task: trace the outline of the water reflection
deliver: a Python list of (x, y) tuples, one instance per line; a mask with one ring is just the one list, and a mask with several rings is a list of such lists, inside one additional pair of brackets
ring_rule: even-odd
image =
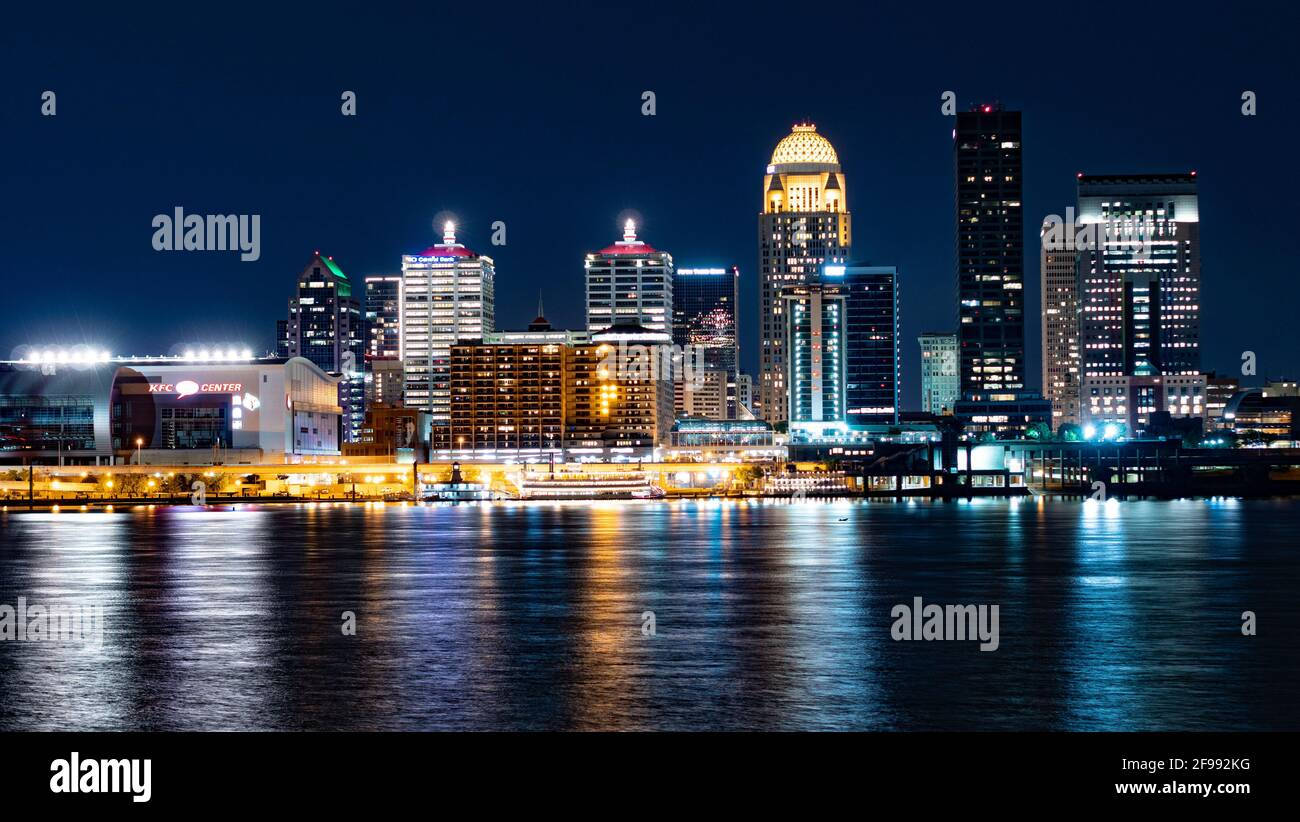
[[(1299, 727), (1297, 565), (1289, 548), (1300, 520), (1300, 504), (1288, 501), (1061, 501), (1037, 500), (814, 502), (720, 500), (583, 504), (240, 506), (236, 509), (132, 508), (113, 513), (0, 514), (0, 604), (81, 598), (103, 603), (108, 631), (98, 651), (58, 643), (0, 642), (0, 729), (476, 728), (595, 729), (1222, 729)], [(889, 610), (918, 596), (928, 603), (1000, 605), (1000, 648), (984, 653), (972, 642), (894, 642)], [(1260, 636), (1242, 637), (1240, 615), (1247, 609), (1260, 614)], [(356, 615), (356, 636), (341, 630), (345, 610)]]

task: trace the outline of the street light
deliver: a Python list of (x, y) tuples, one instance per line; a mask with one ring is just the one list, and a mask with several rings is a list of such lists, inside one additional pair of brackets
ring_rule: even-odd
[(137, 465), (142, 465), (141, 454), (141, 450), (143, 441), (142, 437), (137, 437), (135, 441), (137, 446)]

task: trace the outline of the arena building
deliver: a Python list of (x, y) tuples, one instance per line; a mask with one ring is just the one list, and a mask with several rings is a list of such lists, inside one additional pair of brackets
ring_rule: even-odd
[(338, 403), (338, 377), (331, 376), (305, 358), (230, 358), (219, 360), (189, 356), (110, 358), (73, 362), (34, 358), (16, 362), (0, 362), (0, 464), (99, 465), (130, 464), (186, 465), (295, 463), (339, 455), (341, 408)]

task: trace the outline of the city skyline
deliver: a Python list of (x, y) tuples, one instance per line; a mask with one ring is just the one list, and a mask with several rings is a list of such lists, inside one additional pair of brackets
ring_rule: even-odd
[[(136, 80), (129, 60), (91, 47), (99, 74), (91, 78), (84, 63), (39, 70), (29, 63), (9, 73), (17, 102), (30, 82), (31, 117), (9, 119), (15, 154), (35, 160), (11, 169), (12, 195), (25, 205), (2, 224), (13, 274), (37, 281), (67, 280), (70, 302), (20, 293), (17, 315), (0, 338), (0, 356), (24, 345), (94, 343), (125, 353), (154, 353), (197, 339), (271, 349), (270, 325), (283, 314), (284, 285), (313, 248), (325, 249), (356, 279), (393, 272), (395, 256), (434, 243), (446, 218), (456, 219), (463, 243), (493, 257), (500, 273), (498, 327), (521, 328), (532, 314), (540, 284), (556, 328), (582, 328), (582, 256), (616, 233), (629, 215), (656, 246), (698, 266), (740, 265), (741, 369), (758, 378), (758, 259), (754, 252), (755, 180), (789, 125), (807, 118), (835, 145), (846, 176), (854, 177), (854, 263), (899, 267), (902, 339), (952, 326), (951, 131), (955, 122), (941, 113), (942, 93), (953, 88), (960, 111), (981, 100), (996, 100), (1025, 115), (1025, 225), (1074, 204), (1075, 174), (1198, 172), (1207, 215), (1204, 247), (1203, 369), (1233, 373), (1244, 350), (1257, 353), (1260, 375), (1285, 376), (1300, 372), (1300, 351), (1283, 302), (1260, 297), (1271, 289), (1285, 294), (1285, 264), (1267, 239), (1278, 235), (1289, 168), (1263, 163), (1295, 117), (1278, 105), (1266, 119), (1241, 116), (1240, 93), (1252, 87), (1267, 105), (1269, 90), (1250, 76), (1273, 77), (1268, 50), (1229, 44), (1222, 50), (1242, 68), (1228, 77), (1197, 67), (1195, 80), (1155, 101), (1136, 91), (1097, 103), (1061, 99), (1054, 80), (990, 68), (969, 85), (958, 68), (968, 46), (912, 75), (890, 69), (846, 107), (836, 89), (780, 79), (755, 63), (762, 92), (731, 88), (718, 105), (713, 86), (692, 89), (682, 68), (643, 73), (620, 69), (559, 94), (531, 100), (519, 81), (461, 75), (451, 87), (416, 79), (402, 56), (381, 72), (352, 57), (320, 78), (277, 62), (268, 88), (225, 113), (212, 137), (193, 132), (175, 112), (199, 113), (235, 94), (238, 78), (162, 78), (171, 107), (153, 111), (146, 100), (124, 99), (131, 134), (91, 128), (100, 103), (91, 92), (110, 79)], [(252, 263), (218, 253), (158, 253), (149, 244), (149, 219), (178, 205), (188, 210), (262, 214), (262, 256)], [(423, 133), (423, 149), (395, 130), (407, 117), (424, 124), (437, 115), (409, 105), (451, 94), (481, 120), (456, 132)], [(1025, 232), (1026, 388), (1040, 389), (1038, 249)], [(543, 81), (567, 73), (570, 58), (521, 46), (522, 34), (505, 25), (492, 49), (520, 47)], [(902, 346), (903, 410), (919, 409), (919, 350)], [(363, 153), (357, 169), (330, 160), (390, 134), (393, 150)], [(48, 86), (61, 93), (57, 118), (39, 117), (39, 92)], [(183, 140), (140, 144), (138, 134), (152, 121)], [(154, 179), (149, 168), (198, 153), (193, 167)], [(355, 123), (339, 115), (339, 92), (355, 87), (359, 98)], [(614, 118), (621, 140), (611, 142), (591, 129), (591, 117)], [(551, 167), (556, 163), (594, 170), (558, 184)], [(519, 118), (548, 132), (526, 137), (502, 126)], [(48, 248), (96, 255), (96, 265), (86, 266)], [(507, 245), (490, 244), (496, 219), (507, 225)], [(645, 89), (656, 92), (655, 116), (640, 113)], [(1153, 116), (1161, 125), (1161, 141), (1142, 138)], [(495, 83), (504, 91), (490, 102), (473, 94)], [(289, 123), (313, 125), (313, 140), (303, 141)], [(1240, 271), (1249, 271), (1257, 287), (1242, 289)], [(62, 226), (81, 226), (70, 246)], [(667, 21), (652, 16), (644, 25), (658, 31)], [(1249, 213), (1230, 207), (1235, 202), (1258, 203)], [(688, 191), (703, 183), (708, 202)], [(56, 162), (67, 174), (52, 185)], [(71, 40), (91, 36), (74, 25)], [(16, 43), (19, 58), (33, 46)], [(104, 149), (86, 150), (92, 136)]]

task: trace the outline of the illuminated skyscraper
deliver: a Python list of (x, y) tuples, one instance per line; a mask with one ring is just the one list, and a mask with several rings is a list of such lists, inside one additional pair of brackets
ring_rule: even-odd
[(367, 409), (376, 404), (399, 406), (402, 401), (403, 380), (400, 353), (401, 348), (400, 329), (402, 279), (401, 275), (373, 275), (365, 278), (364, 320), (365, 324), (365, 397)]
[(613, 326), (638, 325), (651, 331), (671, 334), (673, 302), (673, 260), (670, 254), (656, 250), (637, 238), (635, 224), (630, 218), (625, 225), (623, 239), (597, 252), (586, 255), (585, 266), (587, 329), (594, 333)]
[(1140, 430), (1154, 411), (1167, 411), (1176, 416), (1204, 416), (1205, 383), (1200, 370), (1200, 274), (1198, 198), (1195, 172), (1183, 174), (1141, 175), (1078, 175), (1078, 221), (1086, 228), (1095, 224), (1096, 247), (1079, 249), (1080, 333), (1083, 379), (1082, 410), (1087, 422), (1118, 421)]
[[(738, 362), (739, 358), (738, 315), (738, 292), (739, 270), (735, 265), (728, 268), (679, 268), (674, 275), (673, 298), (673, 343), (683, 351), (699, 349), (702, 353), (693, 357), (692, 368), (723, 372), (725, 396), (720, 418), (732, 419), (736, 417)], [(688, 386), (679, 391), (685, 404), (688, 400)], [(684, 405), (676, 410), (680, 413), (686, 410)]]
[(835, 266), (831, 270), (843, 270), (842, 279), (846, 294), (844, 347), (846, 420), (850, 425), (897, 424), (900, 401), (899, 352), (899, 296), (897, 268), (890, 266), (851, 266)]
[(786, 285), (781, 292), (787, 329), (784, 349), (788, 351), (789, 420), (792, 437), (796, 432), (816, 438), (823, 435), (827, 429), (843, 430), (845, 423), (845, 317), (848, 292), (840, 276), (812, 276), (807, 283)]
[(958, 112), (954, 140), (956, 187), (958, 324), (961, 394), (982, 400), (1013, 395), (1024, 391), (1025, 369), (1025, 343), (1023, 301), (1024, 240), (1022, 190), (1021, 112), (1006, 111), (999, 105), (980, 105), (967, 112)]
[(851, 224), (846, 195), (846, 181), (833, 145), (810, 124), (799, 124), (777, 144), (763, 178), (763, 209), (759, 219), (760, 306), (760, 368), (759, 399), (764, 420), (775, 423), (793, 419), (788, 409), (790, 360), (785, 349), (788, 332), (782, 288), (807, 282), (826, 264), (845, 263), (851, 245)]
[(296, 295), (288, 301), (288, 319), (277, 326), (279, 354), (290, 357), (299, 356), (306, 358), (328, 373), (345, 375), (338, 385), (338, 403), (343, 409), (342, 433), (344, 442), (354, 442), (364, 421), (364, 339), (360, 300), (352, 294), (352, 283), (333, 259), (317, 252), (298, 277)]
[(477, 254), (456, 241), (453, 223), (447, 222), (443, 241), (417, 254), (404, 255), (402, 259), (402, 299), (401, 334), (406, 406), (428, 411), (431, 415), (433, 447), (437, 450), (450, 449), (450, 349), (461, 340), (479, 340), (494, 327), (494, 264), (491, 258)]
[(1042, 379), (1043, 395), (1052, 403), (1053, 431), (1065, 423), (1080, 424), (1080, 380), (1079, 311), (1076, 251), (1072, 248), (1048, 250), (1047, 243), (1040, 242), (1041, 297), (1042, 303)]

